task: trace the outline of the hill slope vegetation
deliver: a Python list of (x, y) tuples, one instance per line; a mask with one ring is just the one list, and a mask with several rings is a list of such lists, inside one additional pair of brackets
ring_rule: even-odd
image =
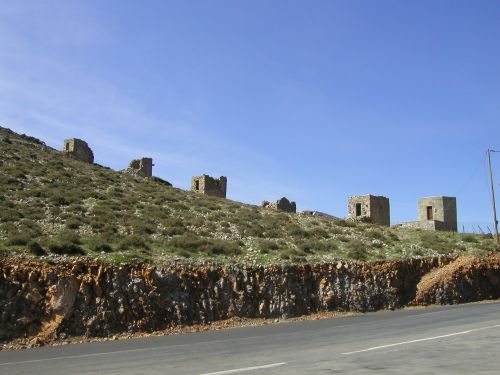
[(278, 212), (224, 199), (200, 195), (172, 187), (160, 178), (142, 178), (118, 172), (102, 166), (83, 163), (47, 146), (33, 137), (17, 134), (0, 126), (0, 254), (64, 255), (80, 255), (112, 261), (123, 262), (135, 259), (154, 263), (173, 260), (187, 262), (213, 261), (229, 263), (269, 264), (287, 262), (318, 262), (338, 260), (354, 260), (363, 261), (427, 256), (464, 254), (483, 255), (494, 248), (492, 236), (450, 233), (437, 233), (405, 228), (384, 228), (373, 225), (329, 218)]

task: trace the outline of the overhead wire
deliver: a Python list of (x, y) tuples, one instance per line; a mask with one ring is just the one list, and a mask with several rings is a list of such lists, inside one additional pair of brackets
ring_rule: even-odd
[(483, 154), (483, 155), (479, 161), (479, 162), (474, 170), (474, 171), (468, 179), (454, 194), (456, 196), (466, 188), (474, 178), (482, 165), (484, 165), (486, 158), (486, 154)]

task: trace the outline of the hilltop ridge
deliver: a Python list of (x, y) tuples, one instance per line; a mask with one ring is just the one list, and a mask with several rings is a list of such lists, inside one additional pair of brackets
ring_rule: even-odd
[(267, 264), (287, 262), (319, 262), (343, 259), (364, 261), (428, 256), (469, 254), (482, 255), (495, 247), (491, 236), (450, 233), (438, 233), (406, 228), (389, 228), (363, 223), (357, 223), (320, 215), (316, 216), (279, 212), (221, 198), (206, 196), (175, 188), (158, 177), (145, 178), (115, 171), (103, 166), (81, 162), (47, 146), (38, 139), (0, 127), (0, 250), (3, 254), (62, 255), (81, 255), (113, 261), (141, 260), (151, 262), (174, 260), (190, 262), (213, 260), (224, 262), (239, 262), (255, 264)]

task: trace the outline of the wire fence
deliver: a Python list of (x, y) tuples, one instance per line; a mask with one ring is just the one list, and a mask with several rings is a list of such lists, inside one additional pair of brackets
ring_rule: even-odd
[(494, 234), (495, 232), (495, 228), (493, 224), (493, 222), (467, 222), (459, 221), (458, 224), (458, 231), (462, 233), (466, 233), (487, 234)]

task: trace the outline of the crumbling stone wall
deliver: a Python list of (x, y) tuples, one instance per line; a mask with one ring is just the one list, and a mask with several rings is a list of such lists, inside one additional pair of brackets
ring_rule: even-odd
[(294, 213), (296, 213), (296, 204), (295, 202), (291, 202), (285, 197), (283, 197), (279, 199), (274, 203), (272, 203), (266, 200), (261, 203), (261, 206), (265, 208), (272, 209), (279, 211)]
[(364, 195), (362, 196), (353, 196), (348, 198), (348, 217), (350, 220), (363, 221), (384, 226), (390, 226), (390, 211), (389, 198), (382, 196)]
[(94, 155), (92, 151), (88, 145), (85, 141), (78, 139), (74, 138), (72, 139), (68, 139), (64, 140), (63, 152), (81, 161), (86, 162), (92, 164), (94, 161)]
[(399, 223), (392, 226), (395, 227), (400, 227), (411, 228), (427, 230), (434, 231), (442, 231), (446, 230), (446, 229), (443, 222), (431, 220), (426, 220), (428, 221), (415, 221)]
[(338, 220), (339, 218), (329, 214), (323, 212), (317, 211), (306, 210), (299, 212), (299, 214), (309, 216), (324, 217)]
[(140, 159), (135, 159), (131, 161), (127, 169), (124, 170), (124, 172), (142, 177), (152, 177), (152, 167), (154, 166), (152, 158), (142, 158)]
[(191, 191), (207, 195), (219, 197), (226, 198), (227, 183), (227, 179), (224, 175), (218, 178), (213, 178), (205, 174), (201, 176), (196, 176), (192, 177), (191, 182)]

